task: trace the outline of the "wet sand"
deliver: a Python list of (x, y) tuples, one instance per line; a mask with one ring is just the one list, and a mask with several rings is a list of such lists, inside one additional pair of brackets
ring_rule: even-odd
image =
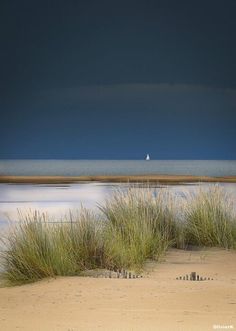
[(199, 176), (183, 175), (144, 175), (110, 176), (79, 176), (75, 177), (71, 176), (66, 177), (64, 176), (4, 176), (0, 175), (0, 183), (21, 183), (52, 184), (64, 183), (83, 182), (95, 182), (93, 181), (102, 182), (124, 183), (131, 182), (156, 182), (164, 184), (178, 184), (183, 183), (206, 182), (215, 182), (236, 183), (236, 176), (216, 177)]
[[(0, 288), (0, 330), (49, 331), (113, 330), (145, 330), (178, 331), (213, 330), (213, 325), (233, 326), (236, 330), (236, 252), (213, 249), (197, 251), (185, 251), (171, 249), (161, 264), (152, 263), (147, 264), (144, 278), (134, 279), (119, 279), (67, 277), (50, 280), (44, 280), (37, 283), (11, 288)], [(186, 281), (176, 280), (176, 277), (190, 273), (195, 270), (200, 276), (214, 278), (209, 281)]]

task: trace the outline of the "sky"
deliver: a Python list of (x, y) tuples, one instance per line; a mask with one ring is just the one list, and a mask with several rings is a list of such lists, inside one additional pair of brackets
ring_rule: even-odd
[(0, 159), (143, 159), (148, 152), (153, 159), (236, 159), (236, 0), (179, 0), (111, 1), (67, 0), (35, 1), (1, 0), (0, 8)]

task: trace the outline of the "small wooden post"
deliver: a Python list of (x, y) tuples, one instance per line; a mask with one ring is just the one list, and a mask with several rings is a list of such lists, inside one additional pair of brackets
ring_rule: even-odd
[(179, 279), (182, 280), (182, 277), (180, 275)]
[(200, 277), (200, 281), (203, 281), (203, 277)]
[(188, 280), (188, 275), (186, 275), (186, 280)]
[(197, 281), (199, 281), (199, 277), (200, 278), (198, 274), (197, 276)]
[(132, 275), (130, 271), (129, 273), (129, 279), (133, 278), (132, 277)]
[(192, 281), (195, 281), (196, 279), (196, 272), (191, 272), (191, 273), (190, 277)]

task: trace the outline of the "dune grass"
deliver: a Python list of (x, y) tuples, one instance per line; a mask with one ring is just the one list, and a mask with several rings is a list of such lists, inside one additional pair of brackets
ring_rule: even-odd
[(168, 247), (173, 244), (174, 229), (175, 227), (172, 196), (167, 191), (158, 193), (150, 188), (131, 188), (127, 191), (117, 190), (111, 199), (108, 199), (100, 209), (105, 216), (106, 221), (105, 238), (105, 249), (107, 260), (107, 264), (116, 267), (141, 268), (146, 259), (152, 259), (157, 260), (160, 256), (164, 254)]
[(233, 201), (229, 195), (219, 186), (215, 185), (206, 190), (204, 190), (200, 187), (199, 191), (195, 195), (188, 198), (188, 202), (185, 209), (186, 231), (186, 239), (189, 244), (212, 247), (213, 246), (218, 247), (222, 247), (227, 249), (232, 248), (236, 248), (236, 220)]
[(78, 275), (81, 271), (102, 266), (103, 250), (103, 246), (100, 222), (97, 222), (97, 217), (83, 208), (80, 213), (70, 215), (70, 219), (62, 223), (50, 223), (46, 215), (36, 212), (25, 215), (20, 214), (20, 221), (17, 226), (11, 228), (9, 233), (4, 243), (7, 249), (2, 252), (2, 260), (4, 271), (4, 277), (10, 284), (32, 282), (46, 277), (50, 277), (72, 275)]
[(207, 190), (201, 188), (193, 195), (176, 199), (176, 197), (167, 189), (156, 190), (148, 187), (130, 188), (124, 191), (118, 190), (100, 207), (100, 214), (95, 214), (83, 208), (78, 212), (70, 213), (63, 222), (51, 223), (47, 216), (38, 212), (19, 215), (20, 220), (15, 227), (11, 228), (5, 242), (6, 249), (1, 254), (5, 280), (10, 284), (17, 284), (31, 282), (47, 277), (78, 275), (85, 270), (97, 268), (127, 268), (140, 271), (147, 259), (158, 260), (166, 251), (170, 247), (184, 248), (189, 245), (231, 248), (236, 248), (236, 220), (232, 201), (222, 188), (213, 185)]

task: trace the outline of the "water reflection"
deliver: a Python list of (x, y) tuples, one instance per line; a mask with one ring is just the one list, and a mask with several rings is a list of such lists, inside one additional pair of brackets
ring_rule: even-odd
[[(78, 209), (82, 206), (96, 210), (98, 204), (102, 204), (106, 198), (108, 198), (118, 188), (126, 189), (130, 184), (122, 184), (87, 182), (89, 183), (75, 183), (67, 185), (53, 185), (55, 184), (45, 185), (17, 184), (0, 184), (0, 228), (6, 225), (8, 220), (17, 221), (18, 219), (18, 214), (17, 210), (21, 210), (22, 212), (26, 212), (30, 209), (48, 213), (53, 219), (61, 219), (69, 210)], [(189, 192), (194, 192), (199, 185), (199, 184), (181, 185), (168, 186), (164, 185), (151, 185), (158, 189), (157, 190), (168, 187), (178, 196), (183, 196)], [(236, 184), (226, 183), (219, 185), (224, 187), (231, 194), (236, 204)], [(205, 183), (201, 186), (206, 187), (213, 184)]]

